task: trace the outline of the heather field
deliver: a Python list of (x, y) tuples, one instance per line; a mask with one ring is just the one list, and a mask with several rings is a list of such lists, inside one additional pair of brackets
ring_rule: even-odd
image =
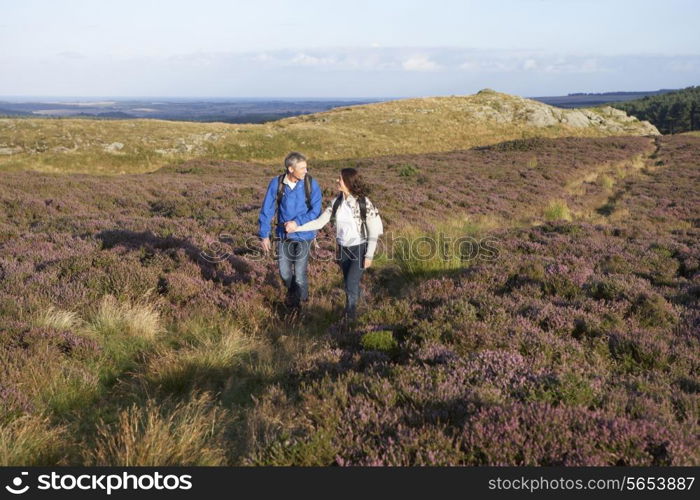
[[(680, 135), (658, 137), (528, 138), (460, 151), (310, 162), (310, 173), (329, 189), (340, 167), (359, 166), (374, 187), (373, 198), (386, 223), (378, 258), (364, 277), (364, 302), (357, 327), (346, 329), (338, 322), (344, 299), (341, 274), (329, 258), (334, 246), (331, 230), (323, 230), (309, 268), (311, 300), (303, 315), (288, 315), (281, 304), (283, 296), (274, 261), (260, 257), (255, 246), (258, 209), (267, 183), (280, 167), (204, 157), (171, 164), (149, 173), (108, 176), (6, 170), (0, 182), (0, 465), (700, 465), (700, 136)], [(324, 206), (333, 193), (325, 189)]]

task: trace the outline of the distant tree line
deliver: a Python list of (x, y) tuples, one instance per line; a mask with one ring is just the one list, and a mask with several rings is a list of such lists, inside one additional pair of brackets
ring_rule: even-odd
[(641, 120), (649, 120), (662, 134), (677, 133), (700, 129), (700, 86), (694, 86), (677, 91), (655, 96), (648, 96), (641, 99), (624, 102), (609, 104), (614, 107), (625, 111)]

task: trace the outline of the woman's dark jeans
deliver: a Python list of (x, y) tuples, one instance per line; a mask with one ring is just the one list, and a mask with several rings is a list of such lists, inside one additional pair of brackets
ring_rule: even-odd
[(346, 296), (346, 302), (345, 315), (350, 319), (355, 319), (356, 315), (357, 306), (360, 296), (360, 282), (364, 269), (364, 260), (368, 244), (364, 243), (360, 245), (346, 247), (338, 245), (338, 261), (343, 273)]

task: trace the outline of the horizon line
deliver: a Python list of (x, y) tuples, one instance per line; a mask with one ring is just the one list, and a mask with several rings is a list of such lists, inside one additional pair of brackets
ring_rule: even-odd
[[(207, 96), (184, 95), (180, 96), (137, 95), (131, 96), (103, 95), (84, 95), (80, 96), (62, 95), (0, 95), (0, 100), (5, 99), (71, 99), (75, 100), (88, 99), (136, 100), (145, 99), (174, 99), (181, 100), (185, 99), (198, 100), (315, 100), (319, 101), (326, 100), (387, 100), (467, 95), (475, 95), (478, 91), (472, 94), (457, 94), (453, 93), (447, 94), (416, 95), (404, 96), (334, 96), (330, 97), (312, 96)], [(526, 98), (549, 97), (567, 97), (584, 94), (593, 95), (598, 95), (622, 93), (649, 93), (653, 92), (682, 90), (682, 88), (660, 88), (652, 90), (619, 90), (599, 92), (591, 92), (577, 91), (566, 94), (552, 95), (521, 95)], [(500, 91), (493, 89), (496, 93)]]

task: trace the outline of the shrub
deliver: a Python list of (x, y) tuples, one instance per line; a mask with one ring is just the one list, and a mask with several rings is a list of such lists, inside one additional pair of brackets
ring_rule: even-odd
[(407, 164), (402, 166), (399, 170), (399, 174), (397, 174), (401, 177), (412, 177), (419, 173), (419, 168), (412, 164)]
[(612, 314), (605, 314), (601, 317), (595, 317), (577, 318), (574, 322), (574, 329), (572, 333), (573, 337), (579, 340), (588, 339), (593, 339), (606, 336), (611, 333), (612, 329), (619, 327), (623, 324), (621, 319)]
[(609, 279), (604, 279), (595, 281), (591, 283), (586, 287), (589, 295), (594, 299), (611, 301), (627, 299), (626, 287), (623, 282), (611, 278)]
[(641, 325), (649, 327), (663, 327), (674, 323), (675, 317), (671, 310), (669, 305), (661, 295), (655, 295), (641, 294), (631, 308), (631, 312), (636, 315)]
[(188, 217), (192, 215), (192, 213), (186, 203), (170, 199), (164, 199), (149, 202), (150, 210), (153, 215), (171, 218), (178, 217)]
[(608, 344), (611, 356), (618, 362), (624, 371), (632, 373), (638, 373), (642, 371), (657, 369), (664, 366), (665, 359), (659, 345), (645, 340), (639, 337), (635, 338), (624, 334), (615, 334), (610, 336)]
[(613, 178), (607, 175), (603, 174), (602, 175), (598, 177), (598, 182), (600, 186), (604, 189), (611, 190), (614, 185), (615, 182)]
[(690, 465), (693, 461), (693, 450), (677, 434), (659, 424), (617, 417), (596, 411), (587, 411), (577, 407), (554, 407), (548, 404), (532, 403), (525, 405), (515, 405), (488, 407), (481, 410), (468, 421), (463, 434), (463, 448), (469, 459), (468, 463), (475, 465), (559, 466), (662, 465)]
[(369, 350), (375, 350), (388, 353), (393, 352), (398, 348), (398, 344), (393, 336), (393, 332), (386, 330), (382, 330), (380, 331), (374, 331), (366, 333), (361, 337), (360, 343), (363, 348)]
[(536, 401), (547, 402), (553, 405), (577, 406), (592, 407), (598, 403), (599, 399), (599, 394), (588, 379), (576, 374), (567, 372), (559, 376), (542, 377), (540, 384), (533, 389), (526, 401)]
[(619, 255), (608, 255), (600, 261), (598, 265), (601, 272), (607, 274), (622, 274), (627, 273), (631, 271), (631, 264), (625, 259)]
[(568, 298), (572, 298), (581, 293), (580, 288), (567, 277), (558, 273), (546, 271), (540, 262), (535, 262), (522, 265), (517, 273), (510, 276), (506, 284), (507, 289), (512, 290), (520, 286), (533, 285), (538, 286), (543, 293), (547, 295), (556, 295)]
[(593, 338), (601, 337), (605, 334), (605, 330), (597, 323), (589, 319), (581, 319), (579, 318), (574, 321), (573, 337), (579, 340), (586, 338), (592, 339)]
[(562, 220), (569, 221), (573, 220), (568, 206), (565, 200), (552, 200), (544, 210), (544, 216), (546, 220), (551, 221)]
[(528, 283), (542, 283), (545, 278), (545, 270), (542, 264), (538, 262), (531, 262), (520, 267), (516, 276), (519, 282)]

